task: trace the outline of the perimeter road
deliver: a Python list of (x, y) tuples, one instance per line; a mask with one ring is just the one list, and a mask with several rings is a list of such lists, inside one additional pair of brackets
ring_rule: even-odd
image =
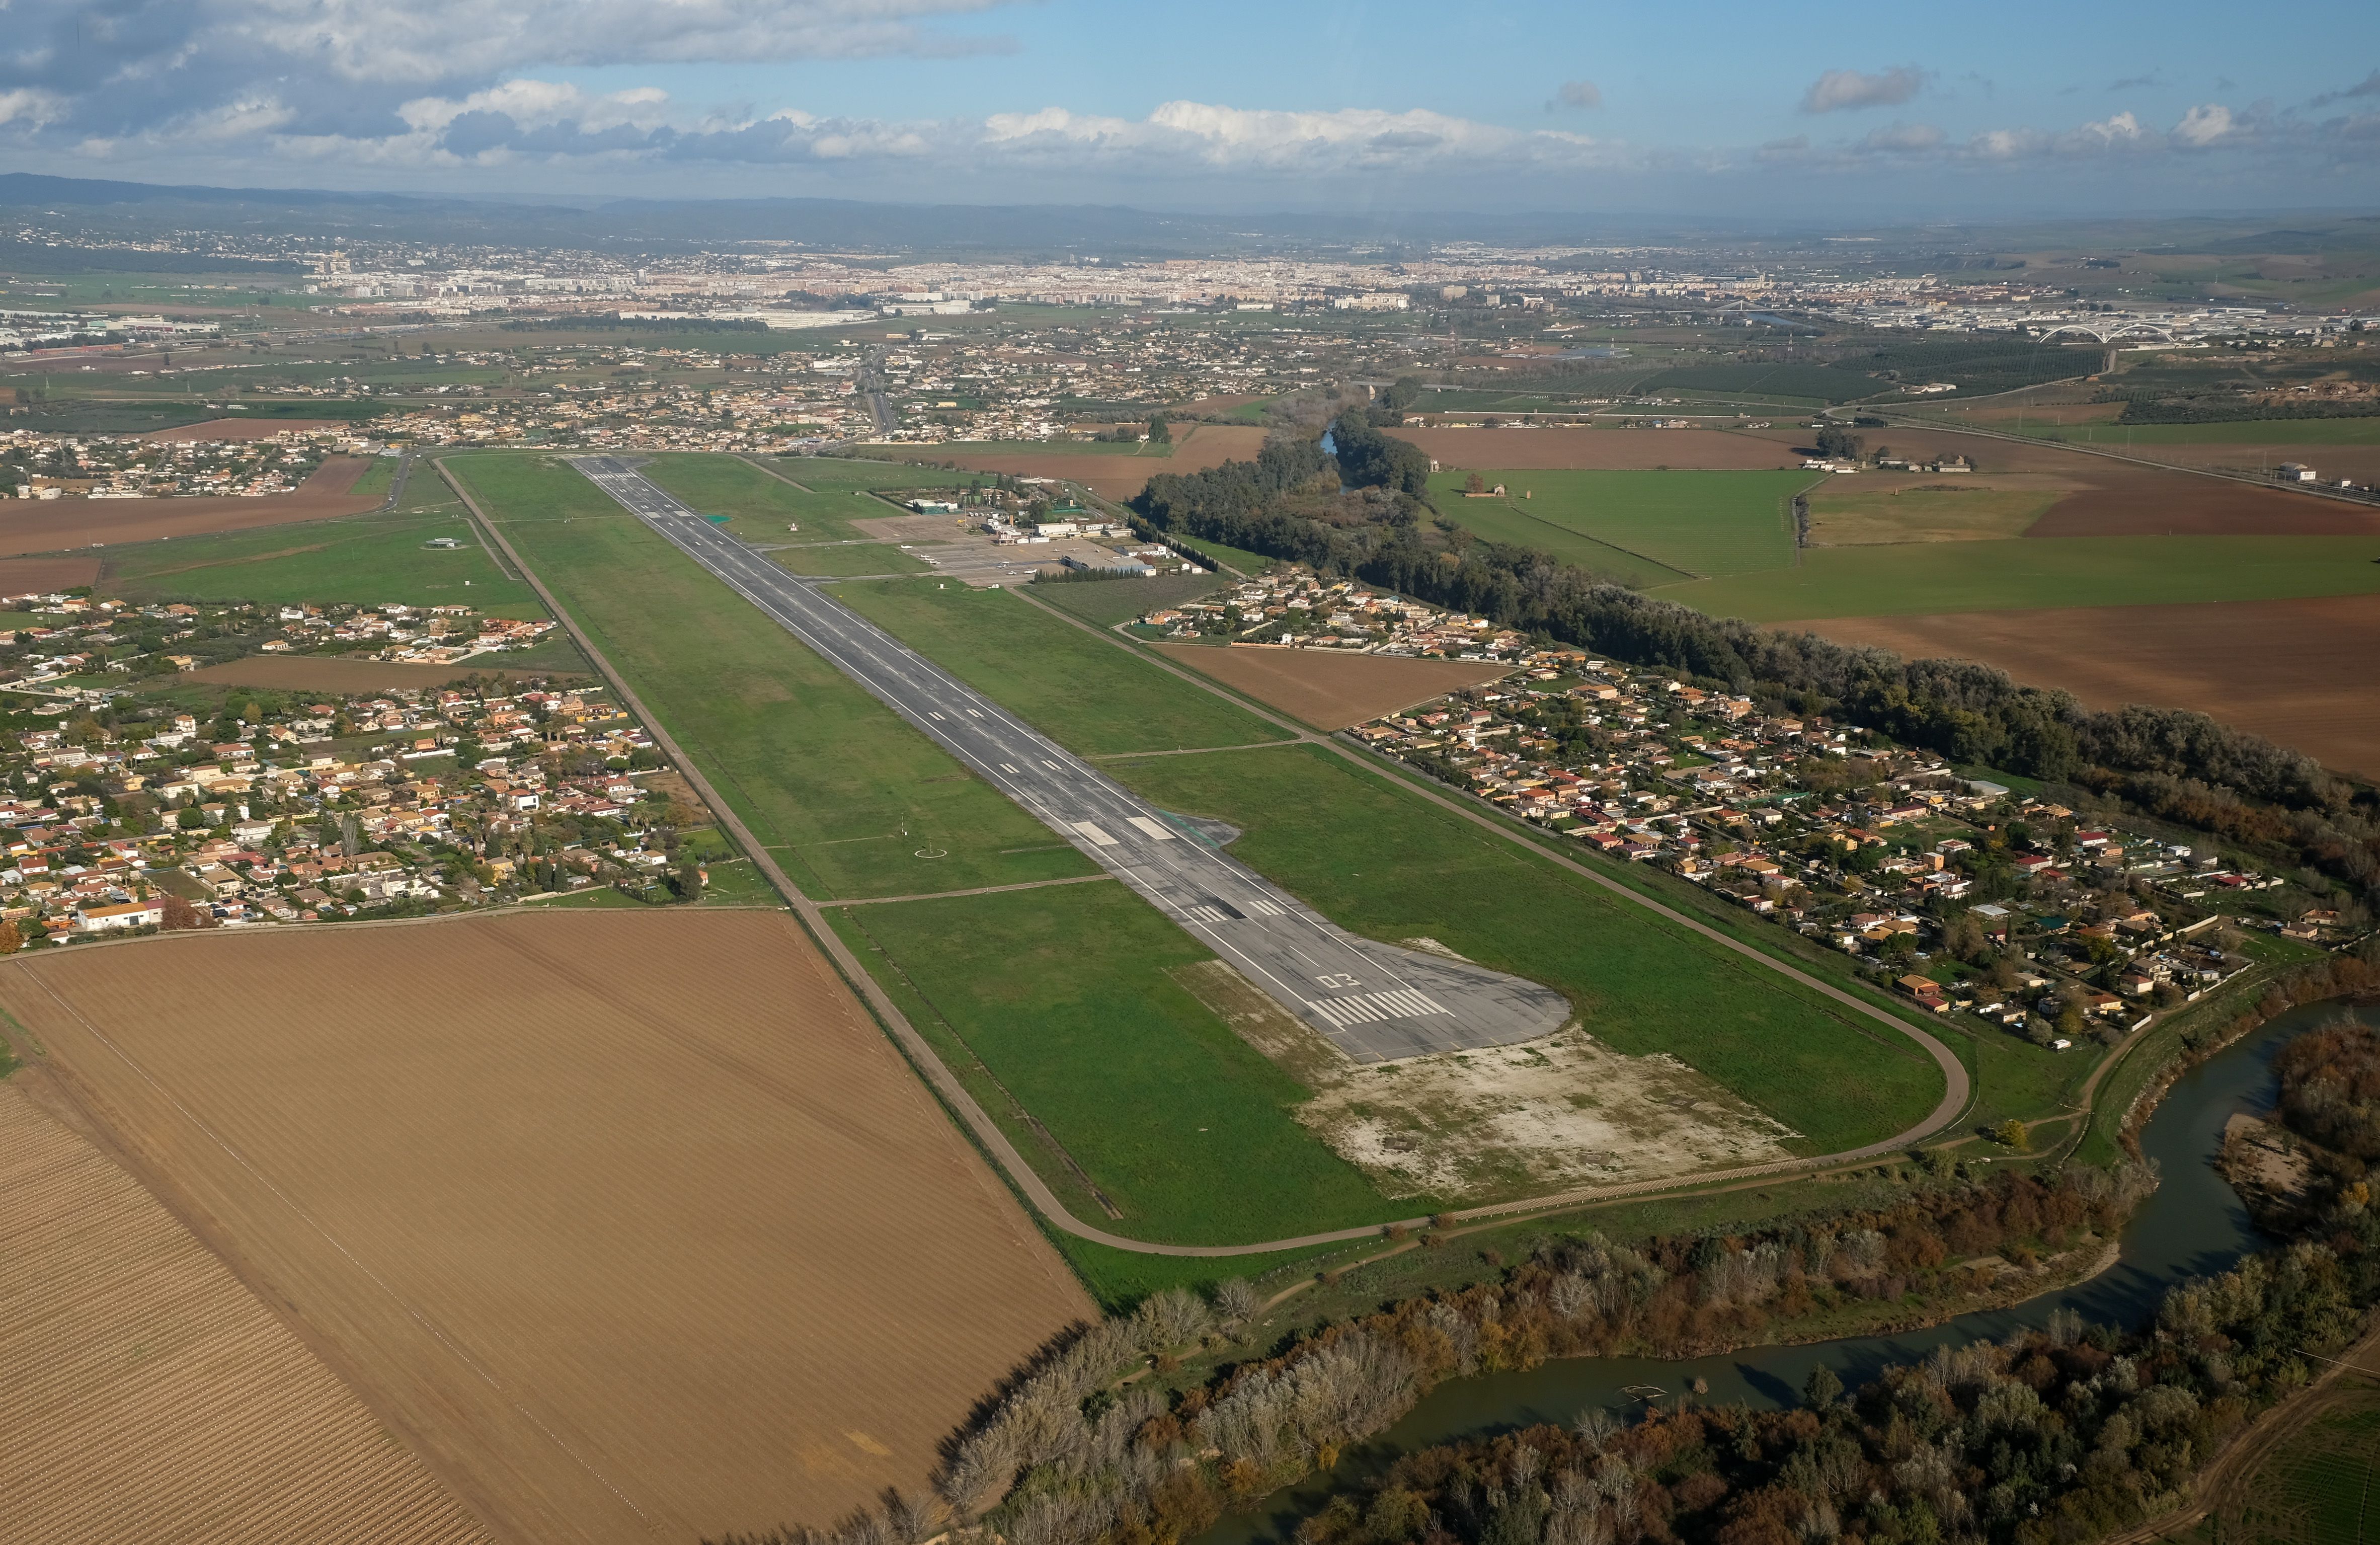
[[(1221, 1259), (1260, 1255), (1380, 1237), (1390, 1227), (1421, 1230), (1432, 1222), (1422, 1217), (1236, 1246), (1200, 1247), (1150, 1243), (1114, 1235), (1075, 1217), (828, 924), (818, 906), (795, 885), (555, 596), (504, 538), (440, 457), (432, 462), (490, 540), (506, 554), (587, 657), (650, 730), (660, 747), (773, 884), (945, 1105), (958, 1116), (1022, 1197), (1055, 1228), (1074, 1236), (1128, 1252), (1176, 1258)], [(1644, 1182), (1460, 1210), (1460, 1220), (1556, 1210), (1577, 1202), (1682, 1188), (1872, 1157), (1915, 1141), (1952, 1120), (1966, 1102), (1968, 1082), (1963, 1066), (1935, 1039), (1851, 999), (1852, 1005), (1927, 1045), (1951, 1081), (1953, 1090), (1927, 1121), (1891, 1140), (1846, 1153)], [(1759, 961), (1838, 998), (1847, 996), (1687, 918), (1681, 921)], [(1414, 791), (1529, 847), (1536, 845), (1427, 790)], [(1157, 663), (1229, 701), (1239, 699), (1161, 659)], [(1305, 739), (1331, 744), (1303, 726), (1259, 709), (1262, 716)], [(1581, 872), (1670, 917), (1680, 916), (1582, 868)], [(1121, 649), (1133, 647), (1101, 633)]]

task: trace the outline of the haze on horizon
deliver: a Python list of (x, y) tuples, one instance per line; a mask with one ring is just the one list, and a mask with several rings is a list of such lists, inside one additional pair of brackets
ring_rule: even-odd
[(1114, 203), (1201, 211), (1601, 210), (1702, 217), (1959, 218), (2358, 207), (2380, 193), (2380, 9), (2345, 0), (2299, 4), (2274, 28), (2203, 3), (2055, 6), (2030, 0), (1981, 11), (1864, 3), (1803, 12), (1727, 0), (1695, 10), (1545, 2), (1456, 8), (1397, 0), (1276, 6), (1221, 0), (1190, 10), (1062, 0), (412, 0), (390, 6), (350, 0), (137, 0), (103, 10), (69, 0), (18, 0), (0, 55), (0, 167), (123, 180), (505, 195), (812, 197), (960, 202)]

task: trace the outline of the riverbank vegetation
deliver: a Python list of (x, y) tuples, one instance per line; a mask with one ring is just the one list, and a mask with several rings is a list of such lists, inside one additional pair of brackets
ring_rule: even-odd
[(1209, 1299), (1171, 1289), (1071, 1340), (1012, 1383), (947, 1449), (935, 1499), (848, 1520), (830, 1534), (798, 1529), (778, 1538), (808, 1545), (870, 1545), (909, 1519), (971, 1527), (1016, 1545), (1156, 1545), (1189, 1538), (1221, 1516), (1335, 1461), (1345, 1448), (1387, 1428), (1442, 1380), (1536, 1366), (1549, 1357), (1637, 1353), (1674, 1357), (1788, 1337), (1921, 1323), (2083, 1275), (2155, 1181), (2149, 1166), (2074, 1167), (2051, 1179), (2008, 1172), (1969, 1177), (1945, 1154), (1935, 1183), (1881, 1208), (1815, 1212), (1736, 1235), (1672, 1235), (1624, 1245), (1589, 1232), (1555, 1235), (1484, 1283), (1423, 1295), (1223, 1362), (1205, 1381), (1172, 1379), (1186, 1356), (1234, 1345), (1261, 1305), (1246, 1283), (1223, 1282)]

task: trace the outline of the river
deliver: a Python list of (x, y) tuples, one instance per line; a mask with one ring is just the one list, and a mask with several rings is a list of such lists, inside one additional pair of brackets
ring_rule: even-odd
[[(1710, 1387), (1698, 1400), (1773, 1409), (1795, 1404), (1805, 1378), (1822, 1363), (1853, 1388), (1888, 1364), (1917, 1361), (1939, 1344), (1961, 1344), (2044, 1324), (2054, 1310), (2071, 1308), (2088, 1320), (2132, 1324), (2154, 1313), (2168, 1288), (2185, 1278), (2221, 1271), (2263, 1243), (2237, 1196), (2214, 1169), (2224, 1125), (2233, 1113), (2269, 1111), (2275, 1093), (2273, 1056), (2288, 1039), (2343, 1011), (2335, 1002), (2286, 1014), (2176, 1081), (2141, 1134), (2143, 1150), (2161, 1166), (2161, 1185), (2122, 1232), (2119, 1264), (2085, 1283), (2006, 1308), (1965, 1314), (1931, 1329), (1790, 1346), (1758, 1346), (1716, 1356), (1673, 1361), (1634, 1356), (1554, 1359), (1532, 1370), (1448, 1381), (1381, 1436), (1349, 1451), (1332, 1471), (1276, 1493), (1254, 1512), (1229, 1516), (1191, 1545), (1259, 1545), (1279, 1539), (1336, 1490), (1422, 1447), (1549, 1422), (1566, 1425), (1587, 1407), (1602, 1405), (1625, 1414), (1647, 1387), (1673, 1394), (1701, 1377)], [(2380, 1009), (2346, 1010), (2380, 1028)]]

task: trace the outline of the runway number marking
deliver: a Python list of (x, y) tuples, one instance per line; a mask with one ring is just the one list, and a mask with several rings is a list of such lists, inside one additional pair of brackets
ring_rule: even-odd
[(1351, 974), (1325, 974), (1317, 977), (1318, 983), (1327, 989), (1340, 990), (1358, 988), (1361, 984), (1360, 979)]

